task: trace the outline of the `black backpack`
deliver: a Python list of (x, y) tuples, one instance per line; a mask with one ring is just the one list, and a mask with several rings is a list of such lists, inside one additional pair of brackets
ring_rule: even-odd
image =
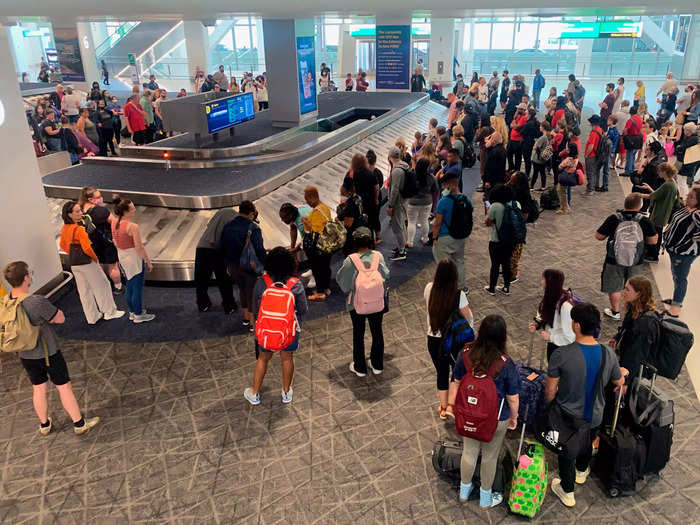
[(535, 199), (530, 198), (529, 202), (528, 211), (527, 223), (535, 223), (538, 219), (540, 215), (540, 209)]
[(471, 234), (473, 226), (473, 206), (469, 198), (461, 194), (451, 194), (447, 197), (453, 202), (451, 220), (450, 224), (448, 224), (448, 229), (450, 236), (456, 239), (465, 239)]
[(525, 221), (522, 213), (519, 207), (515, 206), (515, 201), (504, 204), (505, 208), (501, 225), (497, 232), (500, 242), (504, 242), (512, 244), (525, 244), (527, 230)]
[(656, 368), (659, 375), (671, 379), (676, 379), (680, 372), (688, 354), (694, 343), (694, 336), (685, 323), (678, 319), (665, 314), (661, 315), (654, 311), (652, 311), (645, 315), (652, 316), (658, 320), (660, 327), (660, 339), (657, 345), (651, 349), (651, 360)]
[(475, 165), (476, 159), (476, 155), (472, 146), (463, 138), (457, 139), (464, 145), (463, 152), (461, 159), (462, 167), (471, 168)]
[(414, 170), (410, 168), (401, 168), (404, 172), (404, 178), (402, 187), (400, 189), (400, 194), (404, 199), (408, 199), (413, 197), (417, 194), (418, 188), (417, 176)]
[(596, 130), (592, 131), (600, 136), (597, 150), (596, 151), (596, 160), (600, 163), (605, 162), (609, 162), (612, 150), (612, 142), (609, 136), (605, 133), (600, 133)]
[(556, 186), (553, 186), (544, 190), (540, 197), (540, 205), (543, 210), (556, 210), (560, 205)]

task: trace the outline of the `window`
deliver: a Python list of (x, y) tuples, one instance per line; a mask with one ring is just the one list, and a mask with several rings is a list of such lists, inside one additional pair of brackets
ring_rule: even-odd
[(340, 25), (325, 25), (324, 46), (339, 46), (340, 29)]
[(530, 49), (535, 48), (537, 37), (537, 23), (518, 23), (515, 27), (515, 40), (514, 49), (517, 50)]
[(478, 23), (474, 25), (474, 40), (473, 44), (475, 49), (486, 49), (486, 50), (490, 48), (491, 30), (491, 23)]
[(499, 49), (508, 50), (512, 49), (513, 45), (514, 23), (494, 23), (493, 26), (491, 49)]
[(251, 47), (250, 31), (249, 26), (243, 26), (236, 25), (234, 28), (235, 36), (236, 48), (240, 50), (244, 48), (250, 49)]

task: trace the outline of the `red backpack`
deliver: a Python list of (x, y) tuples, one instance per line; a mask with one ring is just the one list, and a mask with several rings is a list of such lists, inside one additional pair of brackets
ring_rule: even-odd
[(454, 413), (457, 432), (461, 435), (483, 442), (490, 442), (496, 430), (500, 413), (498, 401), (498, 393), (494, 379), (500, 372), (507, 360), (507, 356), (503, 356), (493, 363), (485, 375), (474, 375), (472, 366), (468, 356), (468, 350), (464, 349), (463, 356), (466, 373), (460, 382), (454, 407)]
[(268, 274), (262, 274), (266, 287), (261, 299), (255, 329), (258, 344), (264, 349), (272, 351), (280, 351), (291, 345), (295, 338), (298, 330), (298, 325), (295, 314), (295, 299), (291, 290), (299, 280), (291, 277), (286, 283), (274, 282)]

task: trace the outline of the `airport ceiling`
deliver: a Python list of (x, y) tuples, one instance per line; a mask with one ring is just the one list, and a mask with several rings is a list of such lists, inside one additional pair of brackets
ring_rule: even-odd
[(0, 20), (11, 24), (19, 17), (40, 17), (50, 19), (55, 22), (73, 22), (77, 20), (100, 20), (109, 19), (132, 20), (164, 20), (171, 19), (202, 20), (206, 22), (236, 14), (249, 14), (273, 18), (301, 18), (310, 16), (333, 15), (360, 17), (374, 17), (378, 9), (390, 15), (400, 15), (407, 13), (438, 18), (488, 16), (506, 16), (514, 14), (529, 16), (610, 16), (700, 13), (700, 0), (674, 0), (667, 2), (644, 0), (616, 0), (612, 6), (610, 0), (494, 0), (488, 2), (490, 9), (483, 9), (483, 2), (476, 0), (442, 0), (438, 9), (426, 10), (424, 0), (383, 0), (379, 9), (377, 0), (296, 0), (292, 2), (281, 2), (277, 0), (257, 0), (253, 2), (235, 2), (228, 0), (0, 0)]

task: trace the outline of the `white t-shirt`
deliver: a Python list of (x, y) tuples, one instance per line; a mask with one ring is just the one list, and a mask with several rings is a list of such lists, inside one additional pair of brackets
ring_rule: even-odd
[(79, 110), (81, 99), (77, 94), (73, 93), (74, 94), (65, 94), (61, 102), (61, 109), (65, 110), (67, 115), (74, 116), (79, 114)]
[[(429, 282), (426, 286), (424, 290), (424, 297), (426, 304), (426, 310), (429, 305), (430, 294), (432, 289), (432, 282)], [(460, 290), (459, 309), (469, 306), (469, 303), (466, 294)], [(440, 331), (433, 333), (430, 327), (430, 319), (428, 314), (427, 319), (427, 335), (434, 337), (441, 337), (442, 335)], [(470, 325), (473, 320), (469, 319)]]

